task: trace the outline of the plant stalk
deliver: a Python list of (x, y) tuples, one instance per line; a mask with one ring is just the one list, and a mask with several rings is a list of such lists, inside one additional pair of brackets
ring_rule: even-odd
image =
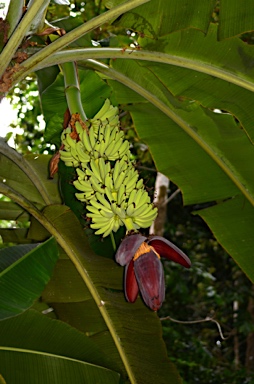
[(34, 19), (36, 19), (37, 15), (45, 10), (46, 7), (48, 6), (49, 0), (31, 0), (29, 4), (29, 9), (24, 16), (12, 34), (12, 35), (5, 46), (0, 56), (0, 63), (1, 61), (0, 70), (0, 78), (1, 78), (21, 43), (29, 29)]
[(67, 103), (71, 114), (73, 114), (78, 113), (83, 121), (87, 120), (87, 117), (84, 111), (82, 104), (80, 89), (78, 77), (77, 68), (74, 62), (69, 62), (67, 63), (63, 63), (60, 67), (64, 76), (65, 87), (65, 91)]
[(22, 207), (44, 226), (49, 232), (53, 236), (69, 257), (71, 261), (72, 261), (81, 277), (87, 286), (95, 302), (98, 307), (105, 322), (108, 328), (121, 357), (131, 383), (136, 384), (136, 380), (129, 363), (124, 350), (112, 324), (111, 320), (104, 302), (102, 302), (98, 291), (92, 280), (91, 280), (83, 262), (83, 254), (82, 259), (74, 248), (69, 244), (67, 239), (59, 233), (53, 222), (40, 211), (28, 200), (26, 198), (4, 183), (0, 182), (0, 192)]
[(24, 5), (22, 1), (18, 0), (11, 0), (10, 4), (9, 5), (8, 12), (5, 20), (8, 22), (9, 26), (8, 34), (8, 38), (10, 38), (10, 37), (20, 21), (23, 13), (23, 7)]
[[(127, 59), (148, 61), (172, 65), (183, 68), (185, 68), (212, 76), (254, 92), (254, 84), (252, 80), (246, 79), (246, 73), (243, 78), (240, 73), (237, 74), (229, 69), (216, 67), (207, 63), (161, 52), (140, 50), (141, 51), (129, 49), (124, 50), (121, 48), (95, 48), (88, 48), (72, 49), (66, 50), (52, 54), (49, 58), (45, 59), (42, 63), (38, 63), (33, 69), (35, 71), (47, 67), (63, 63), (63, 62), (76, 60), (77, 62), (92, 59), (96, 60), (101, 59)], [(19, 73), (13, 75), (13, 80), (18, 83), (21, 79)], [(20, 65), (20, 69), (25, 65), (26, 61)], [(28, 70), (25, 74), (29, 74)], [(23, 68), (22, 70), (22, 77), (23, 75)]]
[(97, 61), (93, 60), (87, 60), (86, 67), (96, 70), (113, 79), (118, 81), (136, 92), (142, 96), (156, 107), (171, 119), (193, 139), (214, 161), (225, 173), (229, 178), (235, 184), (239, 190), (254, 207), (254, 197), (245, 185), (243, 185), (236, 175), (232, 171), (219, 155), (207, 144), (189, 124), (181, 117), (176, 114), (172, 109), (153, 94), (145, 89), (134, 81), (110, 67)]
[[(87, 33), (97, 28), (103, 24), (109, 22), (109, 21), (118, 17), (122, 14), (147, 2), (151, 0), (129, 0), (94, 18), (88, 21), (82, 25), (74, 29), (36, 53), (28, 59), (23, 62), (23, 66), (20, 66), (21, 70), (19, 74), (21, 78), (24, 78), (28, 73), (32, 72), (37, 65), (41, 63), (48, 58), (54, 53), (65, 47)], [(19, 44), (15, 43), (17, 44), (12, 44), (12, 53), (11, 55), (6, 52), (4, 58), (7, 63), (4, 69), (1, 69), (0, 76), (1, 77), (10, 60), (17, 48)], [(24, 33), (23, 29), (20, 33), (22, 34), (21, 41), (24, 36), (26, 31)], [(45, 1), (43, 0), (33, 0), (42, 3)], [(31, 14), (32, 6), (30, 10), (27, 14)], [(1, 61), (3, 62), (2, 56)], [(16, 30), (15, 35), (16, 37)]]
[(11, 161), (17, 165), (32, 182), (39, 192), (45, 203), (49, 205), (52, 204), (50, 197), (47, 192), (34, 170), (30, 165), (28, 161), (17, 152), (6, 144), (6, 142), (2, 139), (0, 139), (0, 154), (6, 157)]

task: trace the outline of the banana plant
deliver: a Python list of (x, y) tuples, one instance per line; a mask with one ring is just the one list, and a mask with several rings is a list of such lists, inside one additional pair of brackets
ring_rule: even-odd
[[(68, 136), (73, 132), (63, 131), (64, 114), (68, 108), (73, 116), (77, 112), (83, 122), (92, 121), (108, 97), (130, 112), (140, 139), (148, 145), (158, 171), (169, 177), (182, 191), (185, 204), (205, 204), (210, 207), (195, 212), (207, 222), (217, 239), (253, 282), (254, 270), (251, 251), (253, 247), (254, 192), (253, 173), (254, 156), (253, 145), (253, 48), (237, 36), (252, 29), (253, 10), (235, 0), (221, 0), (218, 21), (216, 14), (216, 1), (187, 3), (183, 0), (153, 0), (105, 1), (108, 10), (78, 26), (72, 17), (51, 25), (47, 24), (46, 17), (49, 1), (31, 0), (24, 9), (20, 1), (11, 0), (6, 19), (1, 28), (0, 91), (2, 96), (33, 72), (37, 74), (42, 106), (46, 122), (45, 139), (58, 147), (68, 166), (59, 170), (62, 196), (60, 196), (57, 177), (48, 179), (49, 156), (28, 155), (23, 158), (1, 141), (0, 192), (8, 198), (1, 209), (1, 218), (11, 217), (16, 220), (29, 216), (30, 229), (12, 231), (14, 243), (41, 244), (32, 249), (26, 248), (25, 254), (18, 248), (12, 249), (12, 264), (6, 265), (7, 256), (3, 252), (4, 268), (0, 277), (5, 283), (22, 274), (22, 265), (30, 261), (30, 274), (25, 281), (19, 281), (20, 285), (28, 289), (32, 276), (41, 276), (41, 283), (35, 286), (32, 302), (24, 299), (19, 307), (18, 290), (13, 287), (7, 297), (3, 296), (0, 309), (5, 319), (0, 322), (0, 379), (11, 382), (52, 382), (48, 377), (56, 377), (55, 382), (82, 382), (181, 383), (180, 378), (174, 366), (169, 362), (161, 334), (161, 327), (157, 314), (149, 310), (140, 299), (131, 304), (125, 301), (122, 289), (123, 271), (113, 260), (114, 252), (109, 242), (96, 245), (97, 249), (108, 253), (108, 257), (97, 256), (91, 248), (82, 224), (82, 210), (77, 203), (75, 187), (87, 178), (80, 171), (77, 179), (74, 163), (68, 165)], [(92, 44), (90, 33), (108, 23), (136, 33), (136, 43), (131, 47)], [(68, 67), (75, 61), (80, 76), (68, 78)], [(48, 251), (39, 269), (36, 260), (44, 246)], [(109, 230), (118, 229), (115, 222), (100, 233), (108, 235)], [(78, 197), (87, 201), (89, 193), (81, 190)], [(90, 215), (96, 227), (96, 215), (90, 207)], [(13, 304), (6, 316), (6, 300)], [(1, 231), (4, 242), (9, 243), (8, 235)], [(58, 4), (68, 7), (65, 1), (57, 0)], [(30, 368), (29, 373), (23, 369), (24, 363)], [(44, 375), (38, 374), (43, 363)], [(12, 369), (13, 360), (19, 369)], [(48, 281), (56, 262), (52, 279)], [(74, 123), (76, 128), (80, 122), (78, 118)], [(94, 180), (92, 188), (98, 188)]]

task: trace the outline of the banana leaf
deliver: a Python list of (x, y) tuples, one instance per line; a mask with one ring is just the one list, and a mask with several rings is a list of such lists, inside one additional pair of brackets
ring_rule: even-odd
[(42, 244), (37, 245), (37, 247), (31, 246), (19, 246), (7, 248), (0, 250), (0, 257), (1, 267), (5, 267), (0, 271), (0, 320), (18, 315), (28, 309), (40, 295), (45, 286), (48, 282), (50, 278), (56, 261), (58, 257), (57, 246), (54, 238), (50, 238), (49, 240)]
[[(126, 301), (122, 290), (123, 274), (123, 269), (115, 263), (112, 259), (96, 255), (91, 249), (87, 238), (79, 220), (68, 206), (57, 204), (46, 205), (41, 209), (41, 199), (37, 198), (37, 191), (42, 190), (45, 198), (51, 201), (49, 191), (57, 184), (57, 180), (52, 184), (48, 178), (48, 156), (42, 160), (39, 169), (35, 158), (29, 159), (30, 177), (26, 179), (29, 184), (35, 182), (30, 197), (35, 203), (29, 201), (27, 196), (21, 194), (21, 181), (24, 185), (24, 177), (20, 178), (20, 167), (14, 162), (13, 167), (12, 179), (0, 184), (0, 191), (30, 213), (56, 240), (76, 269), (77, 273), (70, 272), (70, 276), (67, 275), (68, 264), (59, 265), (60, 275), (57, 270), (48, 289), (46, 288), (42, 294), (42, 299), (46, 300), (58, 318), (79, 330), (84, 335), (90, 335), (102, 352), (109, 348), (109, 355), (114, 363), (117, 371), (123, 380), (129, 380), (134, 383), (166, 383), (169, 379), (173, 384), (182, 382), (174, 365), (168, 360), (166, 348), (163, 341), (160, 321), (156, 314), (148, 309), (140, 299), (133, 305)], [(31, 355), (30, 351), (14, 351), (9, 347), (1, 351), (1, 361), (7, 364), (13, 358), (17, 359), (17, 366), (20, 366), (31, 359), (35, 377), (40, 375), (39, 367), (42, 363), (46, 371), (53, 375), (52, 366), (56, 366), (62, 369), (63, 360), (57, 356), (53, 356), (49, 353), (45, 358), (36, 352)], [(69, 282), (70, 292), (70, 299), (65, 299), (68, 295), (67, 289), (61, 293), (61, 288), (67, 278)], [(83, 361), (81, 373), (77, 367), (77, 382), (82, 375), (89, 374), (82, 371), (87, 367), (87, 363)], [(6, 144), (1, 157), (6, 156), (11, 161)], [(17, 167), (19, 171), (16, 180), (15, 173)], [(27, 374), (27, 382), (32, 379)], [(25, 274), (22, 270), (20, 280)], [(22, 159), (25, 163), (25, 173), (27, 160)], [(71, 364), (67, 362), (66, 369)], [(48, 380), (45, 375), (44, 382)]]

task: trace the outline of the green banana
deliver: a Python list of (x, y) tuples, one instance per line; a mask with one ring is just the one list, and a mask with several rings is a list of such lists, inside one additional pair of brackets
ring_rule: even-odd
[(151, 225), (157, 214), (157, 210), (151, 202), (148, 194), (131, 158), (130, 145), (124, 137), (124, 132), (120, 129), (118, 112), (118, 108), (111, 105), (110, 100), (106, 99), (100, 110), (93, 118), (86, 121), (87, 130), (83, 128), (81, 123), (75, 122), (80, 125), (77, 130), (78, 135), (76, 139), (72, 139), (70, 126), (61, 133), (61, 140), (65, 150), (59, 150), (60, 156), (67, 166), (76, 166), (77, 179), (72, 183), (78, 191), (75, 195), (78, 200), (86, 203), (87, 215), (91, 220), (91, 228), (95, 230), (95, 234), (105, 237), (113, 231), (117, 231), (121, 225), (125, 225), (127, 230), (145, 228)]
[(91, 152), (93, 148), (92, 149), (91, 143), (89, 137), (89, 136), (86, 131), (87, 130), (83, 130), (81, 138), (82, 143), (87, 151), (87, 152)]
[(95, 159), (91, 159), (90, 162), (90, 166), (93, 174), (101, 184), (102, 180), (103, 181), (101, 177), (101, 175), (99, 167), (99, 159), (93, 160)]

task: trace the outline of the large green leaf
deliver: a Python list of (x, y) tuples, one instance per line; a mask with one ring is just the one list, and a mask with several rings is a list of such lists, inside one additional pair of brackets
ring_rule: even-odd
[[(1, 368), (4, 379), (8, 382), (24, 384), (35, 384), (33, 383), (43, 384), (47, 383), (52, 384), (69, 384), (70, 382), (74, 384), (79, 384), (82, 382), (104, 384), (115, 384), (119, 383), (119, 376), (117, 373), (86, 363), (54, 355), (37, 353), (33, 351), (17, 350), (0, 347)], [(13, 369), (13, 362), (15, 365), (15, 369)]]
[(254, 273), (253, 256), (253, 233), (254, 211), (253, 207), (243, 198), (237, 195), (237, 197), (229, 200), (222, 204), (219, 204), (213, 207), (198, 211), (199, 214), (213, 230), (216, 237), (226, 250), (234, 259), (250, 278), (253, 282)]
[[(171, 377), (172, 382), (178, 383), (178, 379), (175, 371), (167, 359), (165, 347), (161, 338), (161, 328), (159, 320), (155, 313), (153, 313), (145, 308), (144, 304), (139, 299), (133, 306), (125, 301), (123, 293), (116, 290), (122, 280), (122, 269), (117, 266), (113, 261), (106, 258), (97, 256), (90, 251), (87, 240), (76, 217), (68, 208), (60, 206), (48, 206), (44, 211), (45, 216), (57, 232), (60, 244), (71, 258), (90, 291), (104, 321), (123, 361), (128, 374), (131, 380), (138, 383), (143, 382), (147, 383), (152, 382), (163, 383)], [(153, 345), (153, 350), (149, 349), (147, 345)], [(133, 349), (133, 343), (135, 339), (135, 352)], [(70, 231), (70, 228), (75, 228), (75, 231)]]
[(39, 296), (50, 278), (56, 261), (58, 257), (58, 252), (55, 240), (52, 238), (44, 243), (34, 248), (23, 256), (19, 257), (21, 254), (19, 248), (16, 247), (4, 249), (0, 251), (0, 256), (4, 263), (11, 257), (14, 262), (1, 271), (0, 276), (0, 320), (18, 315), (30, 307)]
[(237, 35), (239, 35), (245, 32), (249, 32), (254, 30), (253, 21), (253, 13), (251, 12), (253, 5), (252, 0), (247, 0), (243, 2), (236, 0), (220, 0), (219, 25), (219, 38), (222, 39), (228, 38)]
[(28, 229), (24, 228), (0, 228), (0, 235), (2, 239), (3, 243), (22, 244), (26, 244), (31, 242), (31, 241), (27, 239), (28, 231)]
[(12, 264), (19, 259), (25, 255), (33, 249), (39, 245), (37, 244), (24, 244), (20, 245), (6, 248), (2, 250), (0, 250), (0, 272), (1, 272)]
[(23, 221), (27, 221), (29, 217), (27, 213), (23, 210), (16, 204), (11, 202), (5, 201), (0, 201), (0, 220), (6, 220)]
[[(169, 380), (173, 383), (181, 383), (175, 368), (168, 359), (166, 349), (162, 338), (160, 321), (155, 313), (149, 310), (140, 299), (133, 305), (126, 302), (122, 289), (123, 269), (111, 259), (95, 255), (91, 250), (85, 233), (77, 217), (68, 207), (61, 205), (47, 205), (42, 212), (38, 209), (21, 194), (15, 191), (15, 186), (9, 187), (7, 183), (0, 183), (0, 192), (4, 193), (35, 217), (38, 222), (43, 225), (48, 232), (55, 237), (74, 265), (83, 282), (86, 286), (83, 291), (83, 297), (76, 297), (76, 289), (80, 288), (81, 281), (75, 281), (72, 293), (73, 302), (62, 302), (66, 297), (66, 292), (62, 300), (59, 288), (55, 290), (53, 282), (50, 289), (45, 291), (46, 300), (50, 302), (52, 297), (51, 304), (58, 316), (84, 333), (91, 334), (99, 348), (104, 349), (108, 347), (118, 371), (121, 372), (123, 379), (128, 377), (132, 383), (150, 383), (154, 382), (163, 384)], [(64, 284), (66, 273), (66, 266), (61, 265), (61, 274), (54, 275), (62, 276), (59, 285)], [(48, 356), (45, 364), (49, 364), (48, 370), (55, 360), (53, 356)], [(32, 184), (38, 184), (38, 180), (35, 180), (35, 170), (33, 170)], [(26, 279), (28, 289), (32, 287), (31, 283)], [(25, 361), (31, 356), (24, 353)], [(25, 275), (21, 272), (18, 278), (22, 279)], [(69, 274), (71, 279), (75, 278), (75, 274)], [(5, 291), (2, 298), (7, 301)], [(3, 355), (3, 359), (6, 359), (7, 351)], [(47, 185), (46, 171), (44, 177)], [(42, 260), (47, 258), (46, 252)], [(43, 166), (47, 169), (46, 161)], [(29, 273), (29, 268), (25, 271)], [(51, 292), (56, 292), (52, 296)], [(31, 167), (35, 166), (32, 162)]]
[(174, 95), (178, 97), (187, 97), (188, 99), (197, 100), (203, 105), (209, 108), (225, 110), (236, 116), (243, 126), (251, 140), (254, 141), (254, 120), (251, 112), (251, 108), (254, 99), (253, 92), (254, 88), (253, 81), (254, 72), (252, 64), (254, 57), (254, 51), (253, 46), (246, 45), (238, 38), (217, 42), (217, 26), (212, 23), (205, 38), (200, 31), (192, 30), (180, 31), (159, 39), (156, 43), (152, 42), (148, 39), (139, 41), (144, 48), (152, 51), (165, 52), (175, 59), (175, 66), (151, 63), (140, 64), (149, 68)]
[[(141, 34), (154, 39), (174, 31), (190, 28), (200, 29), (201, 31), (206, 32), (209, 24), (213, 16), (213, 12), (216, 6), (219, 17), (216, 17), (219, 27), (219, 31), (218, 36), (220, 40), (252, 31), (254, 30), (253, 23), (253, 13), (251, 12), (253, 4), (252, 0), (246, 0), (244, 3), (239, 0), (222, 0), (218, 2), (212, 0), (208, 1), (197, 0), (188, 3), (184, 0), (170, 1), (161, 0), (161, 1), (152, 0), (147, 4), (139, 7), (132, 11), (130, 11), (121, 17), (119, 24), (127, 28), (137, 31)], [(123, 2), (125, 0), (107, 0), (106, 4), (109, 8)]]
[(25, 196), (28, 200), (41, 206), (45, 204), (58, 203), (61, 201), (58, 189), (57, 179), (49, 179), (48, 163), (51, 156), (33, 155), (28, 155), (23, 157), (19, 154), (14, 149), (10, 148), (2, 138), (0, 138), (0, 181), (11, 188)]
[[(206, 32), (209, 24), (212, 12), (216, 2), (215, 0), (204, 1), (202, 0), (197, 0), (194, 2), (190, 2), (183, 0), (173, 1), (157, 0), (153, 0), (146, 4), (141, 6), (123, 15), (120, 20), (119, 24), (124, 27), (129, 28), (153, 39), (156, 39), (173, 31), (183, 29), (190, 27), (196, 28)], [(106, 5), (110, 8), (122, 2), (118, 0), (111, 0), (106, 2)]]
[[(114, 362), (111, 358), (106, 349), (99, 348), (93, 339), (80, 332), (61, 321), (52, 319), (33, 310), (29, 310), (21, 315), (1, 322), (0, 335), (0, 344), (3, 351), (9, 351), (7, 362), (3, 371), (3, 361), (1, 367), (1, 372), (7, 374), (6, 378), (11, 375), (10, 369), (12, 359), (12, 364), (18, 363), (21, 353), (26, 353), (26, 366), (32, 365), (34, 361), (40, 362), (39, 353), (45, 358), (49, 353), (53, 359), (48, 364), (53, 366), (52, 362), (56, 359), (67, 359), (70, 365), (79, 366), (79, 371), (84, 369), (89, 372), (93, 363), (92, 371), (96, 370), (101, 383), (109, 377), (112, 377), (113, 382), (118, 382), (119, 375), (113, 373), (101, 368), (115, 369)], [(40, 375), (40, 370), (34, 367), (33, 372), (34, 383)], [(55, 374), (59, 383), (61, 375), (56, 368)], [(74, 368), (66, 366), (66, 370), (69, 376)], [(26, 372), (23, 372), (25, 378)]]
[[(229, 115), (217, 114), (207, 111), (194, 102), (181, 102), (174, 100), (168, 90), (151, 72), (135, 63), (127, 62), (122, 62), (121, 71), (130, 71), (133, 82), (142, 86), (145, 92), (149, 91), (150, 100), (156, 104), (164, 113), (160, 112), (158, 108), (142, 103), (137, 104), (130, 109), (140, 138), (148, 144), (158, 168), (163, 173), (170, 176), (183, 190), (186, 203), (204, 202), (229, 197), (237, 193), (242, 183), (249, 182), (251, 191), (243, 191), (253, 200), (253, 191), (249, 171), (245, 169), (244, 164), (246, 160), (251, 160), (253, 155), (252, 146), (242, 130), (238, 129), (234, 121)], [(230, 164), (229, 158), (236, 149), (226, 148), (224, 138), (229, 136), (229, 141), (232, 133), (231, 145), (237, 145), (242, 143), (243, 151), (237, 151), (242, 158), (241, 163), (235, 163), (233, 159)], [(120, 103), (132, 103), (132, 95), (121, 85), (112, 82)], [(241, 165), (243, 172), (246, 172), (245, 181), (242, 180), (239, 171), (232, 169)], [(235, 141), (234, 135), (239, 136)], [(158, 101), (158, 95), (162, 101)]]
[[(250, 203), (249, 208), (253, 211), (254, 197), (254, 187), (252, 175), (254, 171), (254, 153), (253, 146), (244, 132), (235, 122), (230, 115), (218, 114), (203, 108), (195, 101), (189, 102), (188, 100), (174, 99), (167, 86), (167, 72), (161, 73), (157, 66), (157, 72), (153, 73), (153, 68), (149, 68), (136, 62), (117, 60), (114, 64), (114, 70), (103, 71), (131, 88), (154, 104), (154, 106), (144, 103), (137, 103), (130, 108), (136, 128), (141, 139), (147, 143), (154, 158), (158, 170), (171, 178), (183, 191), (185, 203), (198, 203), (230, 198), (238, 195), (247, 199)], [(230, 252), (250, 279), (254, 281), (251, 256), (247, 253), (237, 256), (235, 252)], [(115, 82), (111, 82), (112, 87), (116, 90), (119, 103), (133, 103), (133, 92), (128, 92), (127, 88)], [(220, 212), (222, 216), (227, 214), (227, 209), (222, 203)], [(227, 242), (220, 235), (219, 239), (224, 247), (228, 249)], [(217, 233), (215, 221), (210, 221), (212, 230)], [(240, 244), (242, 240), (240, 230), (235, 238)], [(246, 226), (248, 220), (243, 219)], [(243, 217), (250, 213), (246, 212)], [(226, 211), (222, 214), (223, 208)]]

